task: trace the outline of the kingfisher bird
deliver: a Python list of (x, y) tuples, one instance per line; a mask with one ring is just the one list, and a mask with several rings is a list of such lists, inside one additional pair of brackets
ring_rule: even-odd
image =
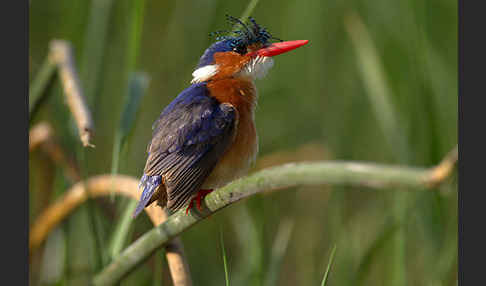
[(308, 40), (283, 41), (274, 37), (251, 17), (245, 23), (237, 18), (227, 15), (228, 22), (237, 29), (230, 31), (221, 31), (211, 34), (216, 36), (216, 42), (206, 49), (192, 75), (191, 85), (180, 93), (163, 111), (152, 127), (152, 138), (147, 148), (148, 155), (140, 185), (143, 190), (140, 200), (133, 214), (134, 218), (146, 207), (156, 201), (162, 207), (166, 207), (171, 213), (187, 206), (186, 215), (196, 201), (198, 209), (201, 209), (201, 200), (209, 193), (246, 174), (256, 158), (258, 150), (258, 138), (254, 122), (257, 93), (254, 83), (255, 79), (262, 78), (273, 65), (273, 57), (307, 44)]

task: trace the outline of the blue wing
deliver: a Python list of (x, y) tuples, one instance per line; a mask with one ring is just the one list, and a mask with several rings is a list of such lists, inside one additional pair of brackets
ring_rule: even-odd
[[(220, 103), (215, 99), (209, 96), (205, 83), (199, 83), (191, 86), (185, 90), (168, 106), (164, 110), (158, 120), (154, 123), (151, 143), (148, 147), (148, 157), (144, 171), (145, 182), (152, 182), (147, 179), (161, 183), (161, 177), (167, 192), (167, 208), (174, 210), (180, 209), (200, 188), (203, 183), (234, 138), (236, 111), (232, 105), (225, 103)], [(145, 188), (140, 203), (142, 209), (149, 200), (158, 185), (144, 183)]]

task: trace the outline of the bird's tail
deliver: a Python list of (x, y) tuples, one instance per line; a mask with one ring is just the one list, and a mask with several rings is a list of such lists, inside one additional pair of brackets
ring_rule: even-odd
[(154, 194), (154, 193), (161, 184), (162, 182), (162, 177), (160, 176), (148, 176), (144, 174), (141, 179), (139, 186), (140, 188), (143, 187), (143, 191), (139, 202), (132, 216), (134, 219), (149, 203), (150, 202), (154, 202), (151, 199)]

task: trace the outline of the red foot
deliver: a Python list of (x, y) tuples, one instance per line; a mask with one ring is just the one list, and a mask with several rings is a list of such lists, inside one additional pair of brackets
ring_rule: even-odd
[(201, 200), (204, 199), (205, 196), (213, 191), (213, 189), (202, 189), (200, 190), (199, 190), (196, 196), (197, 197), (192, 198), (187, 208), (186, 209), (186, 215), (193, 206), (194, 201), (196, 201), (196, 205), (198, 209), (198, 210), (202, 210), (201, 207)]
[(195, 199), (192, 199), (189, 204), (187, 208), (186, 209), (186, 215), (187, 215), (189, 211), (193, 206), (193, 200)]

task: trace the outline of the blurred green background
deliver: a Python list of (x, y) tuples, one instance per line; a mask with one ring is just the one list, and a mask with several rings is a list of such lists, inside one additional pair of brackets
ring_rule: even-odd
[[(34, 80), (47, 55), (51, 39), (66, 39), (73, 45), (81, 82), (93, 114), (96, 130), (93, 149), (82, 149), (75, 125), (65, 104), (59, 79), (55, 77), (47, 87), (43, 99), (31, 115), (31, 126), (41, 121), (49, 122), (67, 153), (79, 164), (83, 177), (114, 172), (140, 177), (143, 171), (152, 124), (166, 105), (190, 83), (192, 72), (204, 50), (214, 41), (207, 33), (228, 28), (224, 15), (241, 16), (246, 10), (275, 36), (284, 40), (309, 39), (309, 45), (275, 58), (275, 66), (265, 78), (256, 82), (260, 97), (256, 114), (260, 151), (256, 169), (292, 161), (315, 160), (352, 160), (427, 167), (437, 164), (457, 143), (457, 1), (449, 0), (367, 0), (291, 1), (278, 0), (244, 1), (53, 0), (30, 1), (29, 68), (30, 81)], [(319, 188), (297, 188), (257, 195), (225, 209), (182, 234), (183, 241), (194, 285), (225, 285), (220, 235), (223, 235), (231, 285), (320, 285), (334, 244), (337, 252), (326, 285), (457, 285), (457, 180), (455, 175), (436, 189), (427, 192), (326, 186)], [(109, 260), (106, 254), (113, 233), (127, 205), (125, 199), (109, 197), (84, 204), (51, 233), (46, 243), (30, 260), (30, 285), (85, 285)], [(72, 184), (60, 167), (50, 162), (41, 151), (30, 154), (30, 222)], [(172, 285), (166, 263), (162, 250), (123, 280), (122, 285)], [(153, 226), (143, 214), (130, 225), (123, 246), (127, 245)], [(140, 99), (135, 119), (120, 123), (128, 99), (133, 108)], [(129, 86), (135, 80), (142, 80), (147, 88), (134, 91)]]

